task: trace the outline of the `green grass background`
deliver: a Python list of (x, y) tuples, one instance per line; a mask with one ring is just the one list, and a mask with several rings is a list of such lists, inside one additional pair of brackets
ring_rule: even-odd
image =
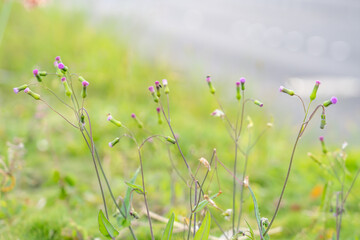
[[(90, 154), (79, 133), (41, 103), (22, 93), (15, 95), (11, 89), (33, 79), (32, 71), (35, 67), (54, 73), (53, 60), (59, 54), (72, 72), (82, 75), (90, 82), (85, 106), (91, 115), (95, 141), (116, 195), (124, 195), (126, 188), (124, 180), (129, 180), (139, 165), (135, 145), (124, 139), (113, 149), (109, 149), (108, 142), (125, 132), (115, 128), (106, 121), (106, 114), (110, 112), (134, 131), (140, 141), (148, 134), (137, 129), (130, 116), (133, 111), (144, 122), (146, 130), (156, 134), (171, 135), (166, 125), (157, 125), (156, 107), (147, 89), (155, 80), (168, 79), (171, 91), (170, 98), (172, 124), (192, 168), (196, 168), (200, 157), (210, 158), (212, 149), (216, 148), (220, 160), (230, 167), (233, 163), (233, 145), (221, 120), (210, 117), (210, 113), (218, 106), (208, 91), (205, 81), (193, 79), (195, 68), (185, 73), (176, 72), (172, 66), (158, 59), (150, 62), (142, 59), (140, 54), (128, 47), (127, 37), (103, 27), (95, 27), (85, 21), (86, 17), (81, 12), (61, 10), (56, 6), (27, 10), (19, 2), (14, 4), (0, 49), (0, 156), (7, 158), (6, 142), (19, 138), (24, 143), (26, 151), (21, 169), (16, 172), (17, 185), (14, 190), (0, 195), (0, 239), (80, 239), (80, 235), (85, 239), (102, 238), (98, 230), (97, 215), (102, 203)], [(282, 232), (272, 235), (272, 239), (329, 239), (335, 228), (335, 219), (330, 212), (323, 214), (318, 213), (322, 197), (311, 198), (311, 192), (316, 186), (324, 187), (326, 175), (307, 155), (308, 150), (320, 157), (321, 149), (317, 137), (320, 132), (317, 127), (310, 128), (314, 132), (305, 134), (296, 153), (294, 166), (280, 211), (274, 227), (282, 226)], [(298, 127), (291, 125), (278, 127), (276, 120), (279, 116), (272, 116), (268, 110), (249, 105), (246, 112), (254, 122), (254, 128), (245, 131), (241, 145), (246, 147), (249, 131), (254, 139), (265, 127), (270, 120), (274, 118), (274, 125), (259, 142), (250, 155), (248, 170), (251, 185), (258, 199), (262, 216), (271, 218), (284, 179), (291, 151)], [(155, 141), (144, 147), (143, 152), (146, 184), (151, 211), (167, 217), (174, 211), (179, 222), (188, 214), (188, 192), (184, 184), (172, 172), (165, 145)], [(342, 239), (355, 239), (360, 235), (360, 231), (357, 227), (360, 219), (358, 194), (360, 186), (357, 182), (349, 199), (343, 219)], [(232, 207), (232, 180), (228, 173), (219, 167), (222, 195), (215, 201), (224, 210)], [(235, 118), (237, 105), (234, 91), (215, 82), (219, 94), (230, 117)], [(149, 239), (146, 216), (140, 212), (143, 207), (142, 197), (134, 196), (134, 206), (141, 216), (134, 227), (139, 239)], [(69, 176), (74, 182), (74, 187), (67, 187), (68, 196), (61, 200), (59, 185), (52, 180), (55, 169), (62, 176)], [(347, 186), (359, 165), (359, 150), (350, 147), (346, 163), (349, 170)], [(54, 107), (72, 120), (72, 114), (44, 89), (33, 87)], [(250, 194), (245, 192), (244, 216), (252, 226), (256, 226)], [(44, 79), (46, 84), (61, 95), (62, 87), (57, 78), (49, 76)], [(174, 146), (170, 146), (176, 164), (185, 177), (186, 169)], [(231, 224), (222, 217), (218, 210), (211, 210), (224, 229), (230, 229)], [(153, 220), (157, 239), (166, 225)], [(338, 149), (342, 143), (334, 139), (327, 139), (329, 149)], [(130, 239), (129, 233), (124, 229), (118, 239)], [(213, 223), (211, 234), (220, 237), (220, 232)], [(215, 180), (208, 189), (214, 192), (219, 191)], [(239, 174), (242, 170), (243, 159), (239, 158)], [(320, 236), (325, 226), (329, 236)], [(175, 234), (175, 239), (182, 239), (183, 234)], [(39, 207), (39, 201), (46, 202), (45, 207)], [(108, 200), (111, 211), (115, 208)], [(328, 221), (321, 221), (326, 214)], [(226, 95), (234, 94), (233, 100)]]

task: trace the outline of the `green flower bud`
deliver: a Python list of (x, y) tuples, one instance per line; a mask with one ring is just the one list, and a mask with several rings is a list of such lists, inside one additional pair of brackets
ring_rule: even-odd
[(35, 100), (40, 100), (41, 99), (39, 94), (37, 94), (33, 92), (28, 88), (27, 88), (23, 91), (33, 97)]
[(316, 81), (315, 85), (312, 92), (310, 96), (310, 100), (312, 101), (316, 98), (316, 94), (320, 84), (320, 81)]
[(122, 127), (122, 123), (119, 121), (113, 118), (109, 112), (107, 119), (109, 121), (118, 127)]
[(113, 140), (114, 141), (109, 142), (109, 147), (113, 147), (114, 146), (118, 143), (120, 139), (118, 137)]
[(241, 82), (239, 81), (237, 82), (236, 83), (236, 97), (238, 101), (239, 99), (239, 102), (241, 98), (240, 87)]
[(254, 104), (259, 105), (257, 106), (263, 107), (263, 103), (258, 100), (254, 100)]
[(216, 91), (212, 84), (210, 77), (211, 76), (207, 76), (206, 79), (207, 82), (209, 87), (210, 91), (211, 94), (215, 94)]
[(167, 138), (166, 136), (166, 140), (171, 143), (174, 144), (176, 143), (176, 140), (168, 136)]
[(326, 118), (325, 114), (322, 114), (321, 117), (321, 121), (320, 128), (323, 129), (324, 129), (324, 128), (326, 124)]
[(66, 95), (70, 97), (72, 93), (72, 92), (67, 82), (65, 77), (61, 78), (61, 80), (64, 86)]
[(170, 90), (169, 91), (168, 83), (166, 79), (163, 79), (162, 81), (164, 88), (164, 90), (165, 94), (169, 94)]
[(291, 96), (293, 96), (295, 94), (293, 90), (288, 89), (282, 86), (280, 86), (279, 91), (282, 92), (283, 92)]
[(82, 80), (82, 84), (83, 86), (81, 94), (82, 98), (86, 98), (87, 94), (87, 86), (89, 85), (89, 81), (88, 83), (85, 79), (83, 82)]

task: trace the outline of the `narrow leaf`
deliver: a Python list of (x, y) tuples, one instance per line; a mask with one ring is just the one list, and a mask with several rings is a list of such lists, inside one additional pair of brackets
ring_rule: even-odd
[[(259, 231), (261, 239), (264, 239), (263, 236), (262, 236), (266, 229), (262, 226), (260, 213), (259, 210), (257, 201), (254, 193), (249, 184), (248, 188), (251, 194), (253, 200), (255, 216), (256, 218)], [(265, 239), (269, 239), (269, 237), (267, 233), (265, 237)]]
[(173, 231), (173, 226), (175, 218), (175, 215), (176, 214), (172, 213), (171, 217), (170, 217), (166, 226), (162, 237), (161, 240), (171, 240), (172, 235)]
[(127, 182), (125, 181), (126, 184), (136, 192), (140, 194), (144, 194), (144, 192), (141, 186), (137, 185), (138, 184), (133, 184), (129, 182)]
[(247, 221), (245, 220), (246, 223), (249, 229), (251, 235), (251, 239), (255, 240), (255, 236), (253, 231), (251, 227)]
[[(195, 211), (194, 213), (196, 213), (202, 210), (209, 202), (210, 201), (204, 200), (202, 201), (198, 204), (198, 206)], [(215, 194), (209, 198), (213, 200), (214, 199), (218, 196), (220, 195), (217, 193)], [(193, 210), (194, 212), (194, 210), (196, 206), (195, 206)]]
[(201, 225), (199, 229), (196, 233), (194, 239), (195, 240), (208, 240), (210, 232), (211, 221), (211, 217), (209, 211), (207, 211), (205, 218), (203, 220)]
[(116, 237), (119, 233), (106, 218), (103, 213), (100, 209), (98, 217), (99, 229), (102, 234), (106, 237), (110, 239), (112, 239)]

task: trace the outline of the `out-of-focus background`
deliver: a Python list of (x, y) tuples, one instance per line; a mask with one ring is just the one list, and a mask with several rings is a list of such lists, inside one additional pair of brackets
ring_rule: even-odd
[[(14, 187), (0, 192), (0, 239), (102, 239), (97, 227), (97, 214), (102, 205), (90, 154), (80, 135), (43, 104), (22, 93), (15, 95), (12, 88), (34, 80), (32, 70), (36, 68), (55, 73), (54, 58), (59, 55), (72, 72), (84, 76), (90, 83), (85, 105), (91, 115), (95, 140), (116, 195), (123, 196), (126, 189), (125, 180), (129, 180), (138, 166), (135, 145), (124, 140), (115, 148), (110, 150), (107, 143), (122, 133), (105, 121), (108, 112), (123, 122), (141, 139), (147, 136), (147, 131), (169, 135), (166, 125), (157, 125), (156, 108), (147, 89), (156, 80), (167, 79), (171, 88), (170, 101), (173, 125), (192, 167), (196, 168), (200, 156), (210, 158), (212, 149), (217, 147), (219, 158), (229, 166), (233, 165), (233, 145), (221, 120), (211, 117), (210, 112), (219, 107), (209, 91), (204, 77), (211, 75), (219, 97), (230, 117), (236, 118), (235, 82), (242, 77), (246, 78), (246, 96), (262, 100), (264, 107), (249, 106), (246, 111), (255, 125), (244, 133), (244, 145), (248, 137), (260, 134), (268, 122), (274, 123), (251, 153), (248, 171), (250, 181), (257, 196), (263, 216), (270, 218), (284, 179), (293, 143), (303, 116), (301, 102), (278, 91), (280, 84), (290, 88), (308, 102), (315, 80), (321, 81), (316, 101), (321, 103), (333, 96), (338, 96), (338, 103), (326, 109), (327, 125), (324, 130), (319, 129), (320, 116), (316, 116), (301, 140), (295, 159), (294, 166), (275, 227), (282, 228), (273, 239), (330, 239), (335, 230), (335, 220), (333, 216), (334, 198), (324, 207), (323, 193), (328, 187), (334, 192), (339, 191), (337, 183), (327, 181), (329, 175), (306, 155), (309, 151), (325, 162), (318, 136), (324, 136), (329, 150), (340, 151), (342, 144), (347, 141), (347, 170), (345, 187), (349, 186), (360, 163), (359, 139), (360, 103), (360, 2), (354, 0), (334, 1), (229, 0), (187, 1), (144, 1), (86, 0), (70, 1), (30, 1), (0, 0), (0, 156), (3, 162), (0, 169), (8, 170), (14, 164), (11, 172), (17, 183), (6, 178), (6, 184), (16, 183)], [(185, 188), (173, 170), (162, 144), (152, 143), (144, 149), (145, 176), (152, 211), (168, 218), (173, 210), (181, 223), (188, 213)], [(343, 219), (342, 239), (353, 239), (360, 234), (356, 227), (359, 220), (359, 182), (350, 195)], [(219, 169), (223, 193), (216, 203), (223, 209), (231, 208), (232, 179), (224, 169)], [(135, 195), (134, 208), (142, 217), (133, 224), (140, 240), (149, 238), (141, 197)], [(49, 104), (74, 121), (71, 113), (48, 91), (42, 87), (32, 86)], [(51, 75), (45, 78), (47, 86), (63, 97), (62, 87), (57, 78)], [(250, 196), (245, 195), (245, 217), (251, 224), (255, 224)], [(131, 118), (130, 113), (135, 113), (144, 123), (146, 131), (139, 130)], [(231, 226), (219, 212), (214, 211), (215, 217), (226, 230)], [(174, 160), (181, 173), (187, 172), (174, 148)], [(156, 236), (160, 236), (165, 224), (154, 220)], [(130, 239), (129, 233), (124, 229), (119, 239)], [(212, 235), (219, 237), (221, 232), (214, 226)], [(181, 240), (182, 232), (174, 236)], [(218, 191), (217, 186), (211, 186), (213, 191)]]

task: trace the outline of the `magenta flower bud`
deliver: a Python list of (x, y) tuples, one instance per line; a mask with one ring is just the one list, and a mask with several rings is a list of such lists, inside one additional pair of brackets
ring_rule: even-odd
[(216, 91), (212, 84), (210, 77), (211, 76), (207, 76), (206, 79), (207, 82), (209, 87), (210, 91), (211, 94), (215, 94), (215, 90)]
[(23, 91), (26, 93), (28, 93), (30, 90), (28, 87)]
[(157, 107), (156, 109), (158, 117), (158, 123), (161, 124), (162, 124), (161, 114), (161, 110), (160, 107)]
[(63, 63), (59, 63), (58, 66), (59, 69), (61, 70), (65, 68), (65, 65)]
[(160, 90), (161, 86), (159, 81), (155, 81), (156, 90), (157, 96), (158, 97), (162, 96), (161, 95), (161, 94)]
[(63, 82), (67, 81), (66, 80), (66, 77), (62, 77), (61, 80)]
[(109, 112), (107, 119), (109, 121), (118, 127), (122, 127), (122, 123), (119, 121), (113, 118)]
[(312, 101), (316, 98), (316, 94), (318, 90), (320, 83), (320, 81), (316, 81), (315, 85), (312, 92), (310, 96), (310, 100)]
[(119, 139), (118, 137), (113, 140), (114, 141), (109, 142), (109, 147), (113, 147), (114, 146), (119, 142), (120, 138)]
[(258, 105), (259, 107), (263, 107), (263, 103), (258, 100), (254, 100), (254, 104)]
[(293, 90), (288, 89), (282, 86), (280, 86), (279, 91), (282, 92), (283, 92), (291, 96), (293, 96), (295, 94)]
[(60, 56), (57, 56), (55, 59), (56, 61), (60, 61), (61, 60)]
[(34, 76), (37, 76), (39, 74), (39, 70), (38, 69), (34, 69), (33, 72)]
[(148, 88), (150, 92), (153, 97), (154, 102), (156, 102), (156, 104), (159, 100), (158, 96), (155, 94), (155, 91), (153, 86), (151, 86)]
[(25, 84), (24, 85), (14, 88), (13, 89), (14, 93), (16, 93), (16, 94), (21, 91), (25, 90), (28, 86), (29, 85)]
[(241, 98), (240, 87), (241, 82), (239, 81), (237, 82), (236, 83), (236, 98), (240, 101)]
[(331, 106), (329, 105), (335, 104), (339, 101), (338, 100), (336, 97), (332, 97), (331, 99), (324, 102), (323, 105), (326, 107)]
[(85, 88), (86, 87), (89, 85), (89, 82), (85, 80), (82, 82), (82, 84)]
[(240, 80), (241, 86), (241, 90), (244, 91), (245, 89), (245, 82), (246, 82), (245, 78), (241, 78)]
[(338, 100), (336, 97), (332, 97), (331, 100), (332, 104), (336, 104)]
[(322, 136), (320, 136), (319, 139), (321, 143), (323, 153), (326, 154), (327, 152), (327, 151), (324, 141), (324, 137)]
[(161, 110), (160, 107), (157, 107), (156, 110), (159, 114)]
[(31, 96), (36, 100), (40, 100), (40, 95), (31, 91), (28, 87), (23, 91), (26, 93)]
[(209, 84), (211, 82), (211, 78), (212, 77), (208, 76), (207, 75), (206, 80)]
[(143, 123), (138, 119), (134, 113), (132, 113), (131, 116), (136, 122), (139, 128), (143, 128)]

